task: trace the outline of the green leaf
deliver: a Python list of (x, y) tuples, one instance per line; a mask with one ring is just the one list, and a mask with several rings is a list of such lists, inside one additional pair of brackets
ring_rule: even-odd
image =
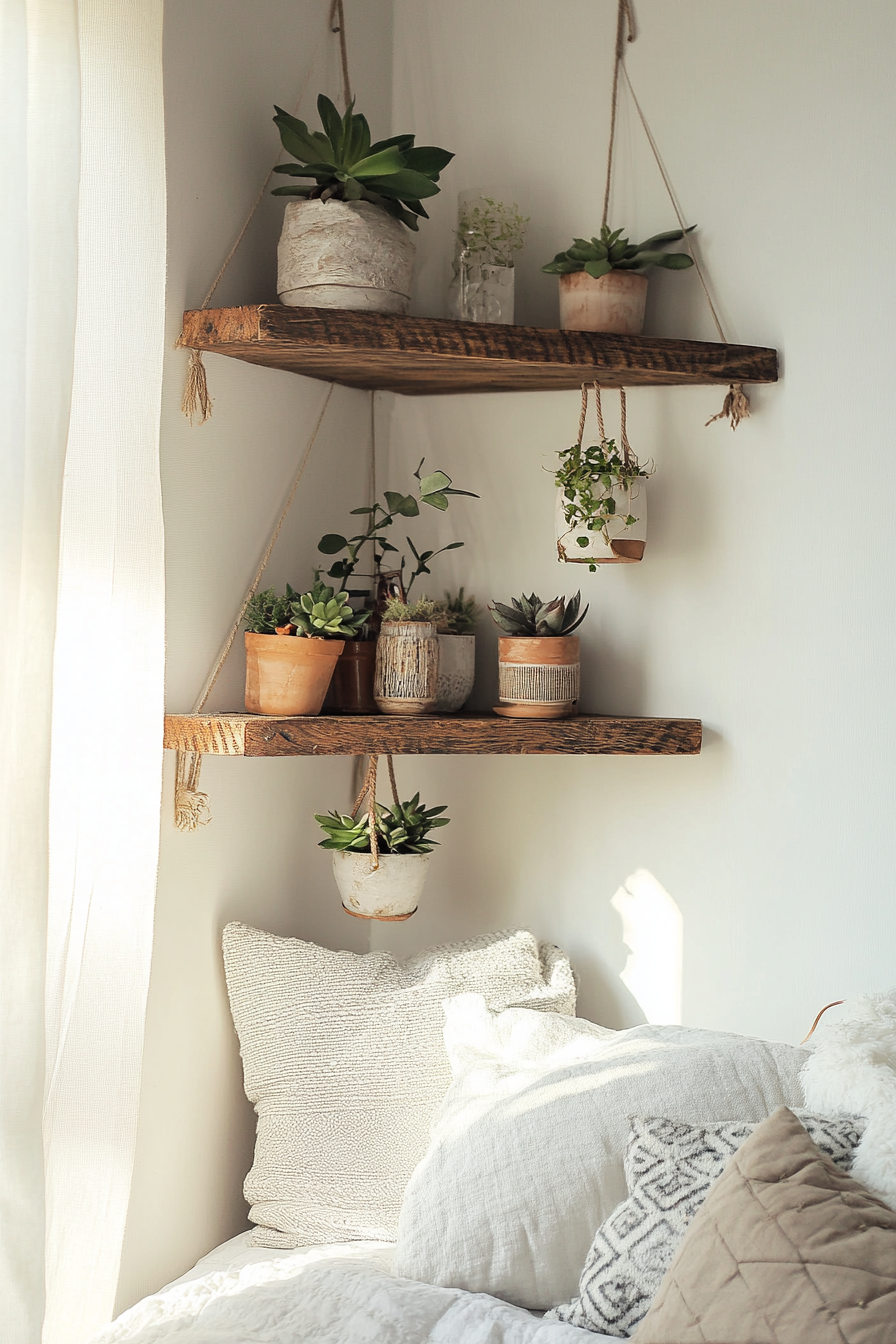
[(404, 166), (404, 158), (401, 152), (394, 146), (381, 151), (376, 154), (372, 154), (352, 165), (352, 175), (360, 180), (375, 178), (385, 175), (397, 176)]
[(657, 267), (670, 270), (682, 270), (687, 269), (694, 265), (693, 258), (686, 254), (680, 253), (673, 253), (669, 254), (662, 254), (660, 259), (655, 263)]
[(440, 491), (451, 485), (451, 478), (441, 471), (436, 471), (424, 477), (420, 480), (420, 492), (421, 496)]
[[(372, 188), (385, 196), (400, 200), (420, 200), (438, 194), (440, 189), (429, 177), (406, 168), (402, 168), (398, 171), (390, 172), (387, 177), (375, 177), (371, 183)], [(354, 170), (356, 176), (368, 176), (361, 173), (359, 164)]]
[(436, 508), (440, 511), (446, 511), (449, 505), (448, 500), (444, 492), (436, 492), (434, 493), (422, 496), (423, 502)]
[(362, 507), (351, 510), (350, 513), (352, 516), (359, 515), (367, 515), (375, 513), (377, 509), (376, 504), (371, 506)]
[(413, 146), (415, 137), (413, 134), (400, 134), (379, 141), (370, 146), (369, 152), (372, 154), (395, 145), (399, 150), (403, 152)]
[(578, 245), (578, 240), (576, 245), (568, 249), (567, 256), (571, 259), (585, 263), (605, 259), (607, 252), (606, 248), (602, 248), (601, 253), (593, 246), (589, 244)]
[(584, 268), (585, 272), (593, 278), (597, 279), (609, 273), (613, 268), (609, 260), (604, 260), (600, 261), (587, 262)]
[(419, 515), (419, 507), (416, 500), (410, 496), (402, 495), (396, 492), (386, 491), (384, 495), (391, 513), (407, 517), (414, 517)]
[(317, 101), (317, 107), (321, 122), (337, 157), (343, 157), (340, 153), (342, 148), (343, 126), (343, 120), (332, 101), (325, 94), (319, 94)]
[(363, 199), (364, 193), (364, 189), (360, 182), (349, 176), (345, 181), (343, 191), (344, 199), (348, 201)]
[(322, 152), (332, 159), (335, 150), (327, 137), (317, 132), (310, 132), (306, 124), (275, 105), (276, 114), (273, 120), (279, 130), (283, 146), (288, 152), (301, 161), (310, 162), (320, 159)]
[(560, 275), (567, 274), (579, 271), (583, 269), (583, 264), (565, 260), (563, 261), (554, 261), (547, 264), (541, 268), (544, 273), (549, 274)]
[(313, 188), (309, 186), (305, 187), (295, 186), (283, 186), (271, 190), (271, 195), (283, 197), (288, 196), (304, 197), (306, 198), (310, 196)]
[(327, 534), (323, 536), (318, 544), (318, 550), (322, 553), (328, 555), (334, 555), (346, 548), (348, 544), (347, 538), (339, 534)]
[(583, 537), (581, 536), (576, 538), (576, 543), (579, 547), (586, 548), (590, 543), (590, 539), (587, 537)]
[(686, 234), (693, 231), (698, 226), (694, 225), (683, 231), (680, 229), (672, 230), (654, 235), (638, 245), (638, 250), (646, 250), (655, 247), (655, 245), (677, 241), (681, 240)]
[(454, 154), (440, 148), (429, 146), (418, 146), (404, 150), (407, 167), (435, 179), (454, 157)]

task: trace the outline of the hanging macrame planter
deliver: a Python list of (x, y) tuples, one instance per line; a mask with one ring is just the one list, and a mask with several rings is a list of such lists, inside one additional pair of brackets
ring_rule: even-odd
[(598, 443), (587, 447), (583, 444), (588, 402), (588, 384), (582, 385), (582, 402), (577, 439), (571, 448), (560, 453), (561, 464), (554, 476), (557, 485), (556, 518), (558, 558), (561, 562), (587, 564), (592, 571), (599, 564), (637, 563), (644, 557), (647, 533), (647, 477), (651, 472), (641, 465), (631, 448), (627, 434), (625, 389), (620, 387), (620, 444), (606, 436), (599, 385), (595, 381), (593, 390), (598, 429)]

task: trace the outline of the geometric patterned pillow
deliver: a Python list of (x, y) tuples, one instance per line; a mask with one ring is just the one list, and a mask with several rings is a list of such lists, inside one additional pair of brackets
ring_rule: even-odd
[[(632, 1334), (646, 1313), (688, 1227), (734, 1152), (758, 1126), (754, 1124), (728, 1122), (697, 1126), (662, 1118), (631, 1117), (631, 1133), (625, 1157), (625, 1172), (629, 1194), (598, 1230), (580, 1278), (579, 1297), (548, 1312), (546, 1319), (558, 1320), (603, 1334), (624, 1338)], [(862, 1117), (828, 1119), (797, 1110), (798, 1117), (819, 1149), (847, 1173), (866, 1124)]]

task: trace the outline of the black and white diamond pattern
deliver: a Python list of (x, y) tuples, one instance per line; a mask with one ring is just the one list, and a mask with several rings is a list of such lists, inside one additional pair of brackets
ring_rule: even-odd
[[(578, 1298), (551, 1311), (546, 1317), (622, 1339), (631, 1335), (645, 1315), (689, 1225), (734, 1152), (755, 1129), (756, 1124), (724, 1123), (696, 1126), (663, 1118), (631, 1117), (631, 1133), (625, 1157), (625, 1171), (629, 1194), (598, 1230), (581, 1275)], [(803, 1112), (796, 1112), (817, 1147), (847, 1172), (866, 1124), (862, 1118), (830, 1119)]]

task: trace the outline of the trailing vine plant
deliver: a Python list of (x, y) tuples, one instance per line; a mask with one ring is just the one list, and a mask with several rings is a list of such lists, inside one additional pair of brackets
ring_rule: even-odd
[[(602, 438), (601, 443), (585, 448), (581, 441), (558, 453), (560, 464), (554, 475), (555, 483), (562, 492), (563, 517), (570, 533), (576, 533), (575, 542), (582, 550), (589, 548), (595, 533), (601, 533), (608, 549), (611, 543), (610, 526), (618, 521), (625, 529), (637, 523), (638, 519), (631, 511), (631, 494), (635, 482), (652, 474), (653, 468), (644, 468), (631, 450), (621, 451), (614, 439)], [(618, 507), (616, 495), (622, 491), (629, 509), (623, 514)], [(560, 539), (558, 546), (560, 560), (565, 559)], [(590, 572), (596, 572), (596, 563), (589, 563)]]

